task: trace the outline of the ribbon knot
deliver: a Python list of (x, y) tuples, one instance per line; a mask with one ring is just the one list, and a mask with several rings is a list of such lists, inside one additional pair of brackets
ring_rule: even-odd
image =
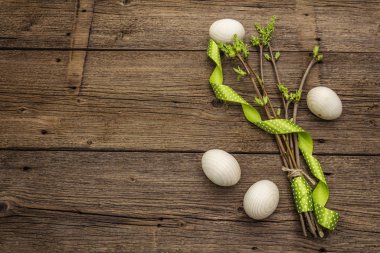
[(313, 185), (317, 184), (315, 182), (304, 170), (300, 169), (296, 169), (288, 168), (283, 166), (281, 171), (288, 172), (288, 177), (290, 180), (296, 177), (305, 176), (309, 181)]

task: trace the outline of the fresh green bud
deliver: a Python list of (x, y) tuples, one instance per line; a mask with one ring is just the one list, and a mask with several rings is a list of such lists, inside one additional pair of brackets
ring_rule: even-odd
[(264, 105), (266, 105), (267, 104), (269, 99), (268, 98), (267, 96), (263, 96), (263, 99), (262, 100)]
[(276, 111), (276, 115), (279, 117), (281, 114), (281, 108), (278, 108)]
[(295, 93), (294, 100), (294, 102), (299, 102), (301, 98), (302, 92), (301, 90), (297, 90)]
[(234, 72), (237, 74), (237, 80), (240, 81), (242, 77), (246, 76), (247, 74), (247, 72), (246, 72), (240, 68), (240, 66), (236, 67), (233, 67)]
[(264, 57), (267, 61), (271, 61), (271, 58), (269, 54), (268, 53), (264, 53)]
[(280, 53), (278, 50), (275, 54), (275, 56), (274, 56), (276, 61), (278, 61), (280, 57)]
[(316, 58), (317, 58), (317, 57), (319, 53), (319, 45), (315, 45), (313, 49), (313, 57)]
[(253, 46), (259, 46), (260, 42), (259, 38), (255, 37), (256, 36), (251, 36), (251, 42)]
[(260, 99), (257, 97), (253, 98), (255, 99), (255, 103), (260, 106), (264, 106), (264, 102)]
[(319, 54), (316, 59), (317, 62), (321, 62), (323, 59), (323, 55), (321, 54)]

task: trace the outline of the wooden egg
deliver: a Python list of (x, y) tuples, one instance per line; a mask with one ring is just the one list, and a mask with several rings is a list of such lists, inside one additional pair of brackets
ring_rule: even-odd
[(241, 172), (240, 167), (236, 159), (230, 154), (222, 150), (218, 149), (213, 149), (204, 153), (202, 160), (202, 167), (205, 174), (211, 181), (217, 185), (222, 186), (231, 186), (236, 184), (240, 180)]
[(250, 217), (257, 220), (261, 220), (266, 218), (270, 216), (274, 212), (277, 207), (279, 200), (279, 191), (276, 185), (272, 181), (266, 180), (261, 180), (252, 185), (245, 194), (243, 203), (246, 214)]
[(307, 97), (307, 105), (310, 111), (318, 117), (325, 120), (332, 120), (336, 119), (341, 116), (342, 110), (342, 103), (340, 99), (336, 93), (332, 90), (326, 87), (320, 86), (312, 89), (308, 92)]
[(211, 25), (211, 26), (209, 30), (209, 34), (212, 39), (217, 42), (227, 43), (231, 43), (233, 42), (233, 38), (235, 34), (241, 39), (243, 39), (245, 35), (245, 30), (243, 26), (239, 21), (232, 19), (221, 19), (216, 21)]

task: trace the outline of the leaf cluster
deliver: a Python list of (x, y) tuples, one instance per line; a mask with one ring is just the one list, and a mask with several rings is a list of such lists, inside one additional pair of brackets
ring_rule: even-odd
[(240, 66), (236, 66), (238, 67), (233, 67), (234, 72), (237, 74), (237, 80), (240, 81), (241, 79), (242, 78), (247, 75), (247, 72), (240, 68)]
[(288, 88), (283, 84), (281, 83), (277, 85), (280, 92), (286, 101), (297, 102), (299, 102), (301, 98), (302, 92), (301, 90), (297, 90), (294, 92), (289, 92)]
[(218, 46), (221, 51), (225, 53), (225, 55), (229, 58), (234, 58), (239, 54), (243, 56), (245, 58), (247, 58), (249, 54), (248, 45), (244, 43), (245, 42), (241, 39), (235, 34), (233, 38), (233, 42), (232, 44), (222, 43), (218, 43)]
[(315, 47), (314, 45), (313, 52), (313, 57), (316, 61), (317, 62), (321, 62), (323, 59), (323, 54), (320, 54), (319, 51), (319, 47), (317, 44)]
[(251, 37), (251, 42), (253, 46), (258, 46), (262, 45), (263, 46), (267, 46), (271, 40), (272, 39), (272, 35), (275, 29), (275, 27), (276, 17), (274, 16), (273, 15), (270, 21), (266, 26), (262, 26), (259, 24), (255, 24), (255, 27), (258, 33), (258, 37), (254, 36)]
[(263, 96), (262, 99), (261, 99), (257, 97), (253, 98), (255, 99), (255, 103), (258, 105), (263, 107), (267, 104), (269, 100), (267, 96)]

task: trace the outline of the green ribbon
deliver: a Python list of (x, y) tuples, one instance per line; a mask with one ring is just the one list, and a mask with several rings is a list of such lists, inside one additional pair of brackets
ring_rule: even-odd
[(311, 172), (319, 181), (313, 191), (303, 176), (291, 179), (292, 190), (298, 213), (314, 211), (318, 223), (322, 226), (330, 230), (335, 229), (340, 215), (336, 212), (325, 208), (329, 195), (329, 189), (320, 164), (316, 158), (312, 156), (313, 148), (313, 141), (311, 135), (293, 122), (286, 119), (275, 119), (263, 121), (258, 111), (254, 108), (229, 86), (223, 84), (223, 73), (219, 49), (216, 41), (210, 40), (209, 43), (207, 53), (209, 57), (216, 65), (210, 77), (209, 81), (216, 97), (221, 100), (241, 104), (245, 118), (252, 123), (268, 133), (273, 134), (284, 134), (297, 133), (298, 137), (299, 148)]

